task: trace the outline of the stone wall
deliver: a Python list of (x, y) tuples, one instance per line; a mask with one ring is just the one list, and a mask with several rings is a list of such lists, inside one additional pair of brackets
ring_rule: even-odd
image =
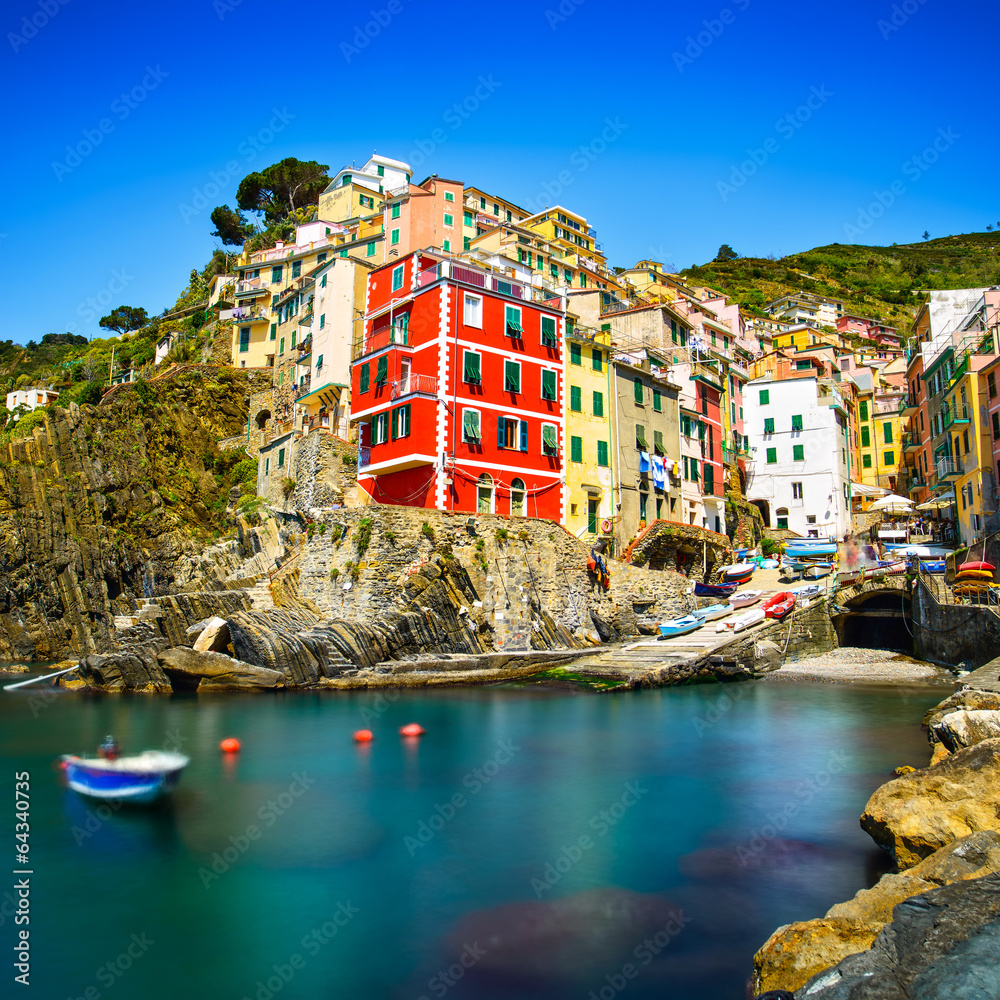
[(940, 605), (920, 580), (914, 587), (911, 601), (914, 654), (918, 658), (941, 664), (955, 665), (966, 661), (979, 668), (1000, 652), (1000, 616), (992, 608), (973, 605)]
[(735, 547), (754, 548), (764, 536), (763, 517), (758, 507), (750, 503), (738, 493), (728, 492), (726, 502), (726, 530)]

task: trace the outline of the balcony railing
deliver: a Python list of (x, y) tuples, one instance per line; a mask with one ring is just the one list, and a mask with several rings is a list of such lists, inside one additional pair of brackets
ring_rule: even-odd
[(964, 464), (962, 458), (951, 458), (946, 457), (937, 459), (936, 466), (938, 479), (941, 480), (951, 477), (957, 477), (964, 474)]
[(240, 296), (269, 294), (269, 283), (263, 278), (255, 278), (253, 279), (241, 280), (236, 282), (235, 291), (235, 295)]
[(749, 372), (747, 368), (735, 362), (730, 362), (729, 369), (730, 372), (738, 377), (739, 377), (749, 380)]
[(306, 375), (301, 378), (296, 388), (296, 399), (303, 397), (311, 391), (311, 375)]
[(360, 469), (368, 467), (371, 463), (371, 451), (370, 447), (359, 447), (358, 454), (358, 468)]
[(922, 447), (919, 436), (912, 434), (904, 434), (901, 438), (901, 446), (903, 451), (916, 450)]
[(391, 346), (406, 346), (410, 343), (408, 329), (393, 325), (354, 341), (353, 358), (354, 360)]
[(409, 394), (417, 393), (433, 395), (437, 395), (439, 382), (437, 378), (423, 374), (411, 373), (394, 385), (390, 395), (393, 400)]
[(263, 310), (259, 308), (236, 308), (231, 311), (231, 318), (233, 322), (240, 323), (266, 321), (267, 317)]

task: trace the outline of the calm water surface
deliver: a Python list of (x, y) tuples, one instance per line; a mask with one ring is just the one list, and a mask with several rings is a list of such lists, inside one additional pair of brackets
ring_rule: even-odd
[[(589, 998), (742, 998), (753, 952), (777, 925), (817, 915), (875, 880), (885, 864), (857, 823), (868, 794), (899, 764), (928, 761), (920, 714), (945, 694), (940, 688), (890, 689), (763, 683), (602, 696), (496, 689), (400, 694), (390, 703), (373, 694), (135, 698), (59, 696), (46, 703), (9, 692), (0, 698), (0, 732), (9, 794), (16, 770), (31, 771), (32, 996), (50, 998), (335, 998)], [(192, 758), (171, 809), (104, 813), (62, 788), (51, 762), (60, 752), (91, 752), (109, 731), (129, 750), (176, 745)], [(216, 747), (228, 735), (244, 742), (239, 759), (226, 760)], [(428, 730), (418, 742), (399, 739), (397, 727), (415, 720)], [(377, 734), (371, 745), (354, 745), (350, 733), (367, 725)], [(6, 795), (8, 843), (13, 845), (13, 795)], [(14, 995), (13, 972), (5, 961), (2, 995)], [(15, 929), (5, 914), (2, 939), (9, 954)]]

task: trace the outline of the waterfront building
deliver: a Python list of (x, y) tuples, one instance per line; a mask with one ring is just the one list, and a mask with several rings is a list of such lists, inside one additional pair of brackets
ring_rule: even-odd
[[(900, 411), (904, 393), (882, 383), (877, 370), (857, 367), (849, 376), (857, 387), (857, 425), (860, 454), (860, 467), (853, 475), (864, 486), (891, 493), (896, 493), (904, 442), (901, 427)], [(867, 493), (867, 499), (875, 499), (880, 493)]]
[(369, 274), (363, 335), (355, 353), (351, 380), (352, 420), (359, 428), (359, 485), (363, 493), (379, 503), (565, 520), (564, 345), (567, 301), (498, 272), (429, 251), (416, 251)]

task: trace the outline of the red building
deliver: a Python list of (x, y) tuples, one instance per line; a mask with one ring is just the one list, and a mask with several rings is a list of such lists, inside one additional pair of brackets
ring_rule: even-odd
[(378, 503), (563, 520), (565, 505), (563, 391), (565, 301), (499, 273), (420, 250), (373, 271), (369, 276), (363, 340), (355, 346), (352, 370), (352, 421), (359, 424), (359, 485)]

